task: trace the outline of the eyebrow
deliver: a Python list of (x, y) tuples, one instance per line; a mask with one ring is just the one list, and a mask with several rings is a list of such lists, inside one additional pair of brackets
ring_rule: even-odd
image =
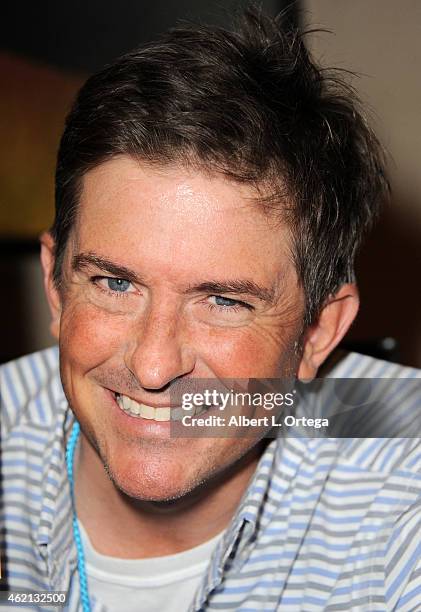
[[(203, 281), (190, 286), (186, 289), (185, 294), (201, 293), (218, 294), (224, 294), (228, 293), (245, 295), (253, 297), (265, 302), (273, 303), (276, 297), (274, 288), (263, 287), (249, 279), (222, 280), (224, 281), (215, 280)], [(123, 278), (131, 282), (136, 283), (145, 284), (143, 279), (131, 269), (113, 262), (94, 253), (91, 252), (75, 255), (72, 260), (72, 269), (75, 271), (82, 271), (90, 267), (95, 267), (116, 277)]]
[(89, 253), (82, 253), (74, 256), (72, 260), (72, 268), (74, 272), (83, 271), (87, 268), (91, 267), (95, 267), (114, 276), (125, 279), (131, 282), (143, 283), (142, 278), (132, 270), (124, 266), (119, 265), (90, 251)]

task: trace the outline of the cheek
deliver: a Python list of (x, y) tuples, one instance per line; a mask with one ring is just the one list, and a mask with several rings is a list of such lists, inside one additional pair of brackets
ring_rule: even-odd
[(127, 321), (122, 317), (113, 316), (92, 305), (79, 303), (71, 305), (63, 311), (61, 319), (60, 334), (60, 346), (62, 353), (69, 359), (85, 366), (96, 365), (114, 353), (121, 345), (127, 326)]
[(280, 337), (276, 336), (263, 326), (256, 325), (228, 332), (213, 329), (203, 346), (202, 356), (216, 375), (221, 378), (237, 377), (242, 378), (275, 377), (295, 367), (294, 362), (295, 357), (294, 346), (295, 335), (291, 330)]

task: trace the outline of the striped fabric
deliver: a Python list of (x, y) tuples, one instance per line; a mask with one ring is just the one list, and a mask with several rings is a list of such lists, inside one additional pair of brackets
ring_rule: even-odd
[[(261, 459), (255, 474), (224, 537), (215, 549), (200, 587), (188, 611), (218, 610), (307, 612), (324, 611), (421, 611), (421, 439), (377, 439), (301, 438), (285, 437), (271, 441)], [(46, 590), (69, 591), (68, 611), (80, 610), (75, 546), (72, 539), (70, 498), (64, 460), (65, 441), (72, 424), (72, 417), (60, 384), (57, 349), (53, 348), (27, 356), (3, 366), (1, 372), (1, 451), (2, 493), (0, 510), (3, 576), (0, 586), (3, 590)], [(350, 353), (333, 371), (334, 377), (420, 377), (419, 371)], [(106, 602), (92, 601), (94, 612), (107, 612)], [(32, 605), (31, 610), (52, 610)]]

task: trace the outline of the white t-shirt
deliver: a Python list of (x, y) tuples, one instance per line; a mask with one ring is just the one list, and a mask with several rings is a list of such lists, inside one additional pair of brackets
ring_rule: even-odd
[(94, 549), (80, 521), (79, 525), (84, 549), (89, 593), (94, 596), (112, 612), (137, 612), (141, 610), (147, 612), (183, 612), (187, 611), (203, 577), (212, 553), (224, 531), (211, 539), (191, 549), (172, 555), (141, 559), (122, 559), (101, 554)]

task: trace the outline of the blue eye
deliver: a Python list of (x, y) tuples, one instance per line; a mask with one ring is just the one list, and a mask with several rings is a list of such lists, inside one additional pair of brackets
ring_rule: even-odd
[(131, 283), (129, 281), (122, 279), (110, 277), (106, 279), (107, 281), (108, 288), (112, 291), (123, 293), (127, 291), (130, 287)]
[(207, 310), (212, 313), (212, 322), (218, 321), (227, 323), (232, 322), (244, 322), (248, 320), (251, 315), (248, 313), (254, 311), (254, 307), (240, 300), (234, 299), (219, 295), (209, 295), (206, 301)]
[(238, 301), (228, 298), (221, 296), (212, 296), (215, 298), (215, 302), (217, 306), (228, 307), (238, 305)]
[(129, 297), (130, 295), (138, 293), (132, 282), (126, 279), (122, 278), (103, 276), (94, 276), (90, 278), (91, 283), (104, 293), (112, 297), (112, 299), (122, 297)]

